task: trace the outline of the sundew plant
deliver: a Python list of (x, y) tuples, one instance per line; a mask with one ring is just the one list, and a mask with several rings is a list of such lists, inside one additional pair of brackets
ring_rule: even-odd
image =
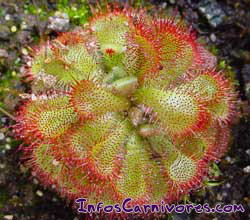
[(113, 5), (104, 10), (95, 10), (87, 26), (76, 31), (59, 34), (59, 36), (33, 49), (31, 66), (26, 67), (26, 75), (32, 79), (32, 90), (28, 99), (24, 100), (17, 114), (14, 129), (17, 138), (25, 142), (21, 148), (27, 165), (44, 186), (54, 185), (55, 190), (63, 197), (73, 201), (80, 197), (86, 198), (89, 203), (96, 204), (101, 201), (106, 205), (120, 203), (126, 198), (132, 198), (130, 205), (175, 203), (193, 190), (202, 185), (210, 163), (219, 159), (227, 149), (230, 135), (230, 123), (235, 114), (234, 103), (235, 97), (232, 85), (222, 72), (216, 71), (216, 58), (211, 54), (198, 42), (191, 28), (182, 21), (169, 17), (150, 16), (146, 10)]

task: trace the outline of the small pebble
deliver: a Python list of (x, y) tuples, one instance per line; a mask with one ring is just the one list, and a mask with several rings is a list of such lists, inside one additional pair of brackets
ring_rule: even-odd
[(14, 216), (12, 215), (5, 215), (4, 218), (6, 220), (12, 220)]
[(216, 36), (213, 32), (210, 36), (210, 38), (212, 42), (216, 42)]
[(37, 185), (39, 182), (35, 177), (33, 180), (33, 183)]
[(28, 27), (26, 22), (24, 21), (22, 21), (21, 25), (21, 29), (27, 29), (27, 27)]
[(4, 136), (5, 137), (3, 133), (0, 133), (0, 140), (4, 140)]
[(225, 192), (222, 193), (223, 197), (227, 197), (227, 193)]
[(57, 202), (59, 200), (55, 197), (53, 197), (52, 200), (53, 202)]
[(224, 17), (226, 16), (220, 5), (218, 4), (216, 0), (201, 0), (198, 4), (198, 9), (203, 16), (207, 19), (209, 24), (213, 27), (216, 27), (223, 23)]
[(10, 14), (6, 14), (5, 16), (5, 20), (8, 21), (12, 18), (11, 17)]
[(6, 117), (2, 117), (1, 120), (2, 123), (6, 123), (7, 122), (7, 118)]
[(22, 54), (27, 55), (28, 55), (28, 52), (26, 48), (22, 48), (21, 50)]
[(217, 198), (216, 196), (217, 200), (218, 200), (222, 201), (223, 199), (222, 195), (221, 194), (217, 194)]
[(0, 164), (0, 169), (3, 169), (7, 166), (5, 164)]
[(245, 151), (247, 152), (246, 153), (250, 156), (250, 149), (249, 149)]
[(39, 190), (37, 190), (36, 193), (39, 197), (42, 197), (43, 196), (43, 192)]
[(17, 31), (17, 27), (16, 26), (12, 26), (11, 28), (11, 32), (13, 32), (13, 33)]
[(16, 71), (12, 71), (11, 75), (14, 76), (18, 75), (17, 74)]
[(246, 96), (249, 100), (250, 98), (250, 83), (245, 83), (245, 90), (244, 88)]
[(54, 159), (52, 162), (52, 163), (54, 166), (58, 166), (59, 165), (59, 161), (58, 161)]
[(250, 173), (250, 165), (244, 168), (243, 169), (244, 172), (246, 173)]
[(161, 6), (164, 10), (167, 6), (167, 3), (165, 2), (163, 2)]
[(12, 147), (8, 144), (6, 144), (5, 147), (6, 150), (10, 150), (11, 148)]
[(232, 158), (228, 156), (224, 159), (228, 162), (231, 163), (232, 163)]
[(70, 22), (68, 14), (59, 12), (57, 11), (54, 16), (49, 17), (48, 21), (49, 23), (48, 28), (52, 30), (59, 31), (66, 31), (68, 30), (70, 26)]

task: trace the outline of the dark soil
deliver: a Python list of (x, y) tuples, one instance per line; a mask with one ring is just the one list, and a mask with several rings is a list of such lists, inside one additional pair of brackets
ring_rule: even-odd
[[(228, 70), (230, 76), (234, 75), (238, 83), (236, 87), (239, 94), (238, 106), (240, 117), (233, 125), (231, 147), (226, 155), (218, 164), (221, 171), (210, 175), (215, 183), (223, 182), (215, 187), (209, 186), (191, 195), (190, 201), (194, 203), (207, 203), (212, 207), (219, 203), (223, 205), (230, 204), (242, 204), (246, 212), (208, 214), (204, 213), (197, 214), (193, 212), (189, 215), (185, 214), (175, 214), (170, 217), (174, 219), (217, 220), (245, 220), (250, 219), (250, 92), (250, 0), (177, 0), (151, 1), (154, 5), (164, 11), (170, 8), (177, 8), (180, 14), (191, 23), (200, 40), (206, 42), (212, 52), (217, 54), (220, 60), (225, 61), (220, 63), (220, 67)], [(49, 29), (48, 17), (57, 10), (57, 0), (39, 1), (0, 0), (0, 106), (12, 115), (20, 101), (15, 91), (25, 92), (29, 90), (27, 82), (20, 80), (20, 72), (22, 72), (22, 64), (27, 62), (27, 46), (36, 44), (39, 39), (55, 36), (58, 30)], [(60, 199), (51, 189), (44, 189), (39, 183), (21, 163), (21, 153), (17, 150), (20, 143), (13, 140), (11, 129), (7, 128), (13, 123), (11, 115), (0, 113), (0, 219), (27, 220), (75, 220), (83, 218), (65, 201)], [(62, 28), (69, 29), (73, 28), (78, 22), (70, 18), (70, 23)], [(32, 11), (32, 8), (42, 7), (42, 12)], [(72, 0), (67, 2), (80, 2)], [(150, 7), (147, 2), (146, 7)], [(206, 8), (205, 12), (201, 8)]]

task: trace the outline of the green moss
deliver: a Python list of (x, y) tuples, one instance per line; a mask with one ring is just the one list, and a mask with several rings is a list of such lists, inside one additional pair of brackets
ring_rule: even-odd
[[(2, 100), (8, 95), (13, 95), (16, 97), (19, 93), (14, 87), (19, 80), (20, 77), (19, 76), (16, 72), (15, 69), (17, 69), (19, 65), (19, 63), (20, 62), (16, 61), (11, 68), (7, 70), (3, 76), (1, 76), (0, 81), (0, 100), (2, 99)], [(3, 106), (0, 101), (0, 105), (2, 108)], [(1, 65), (0, 67), (0, 72), (1, 70)]]
[(67, 13), (69, 17), (71, 22), (75, 25), (81, 25), (86, 23), (88, 18), (90, 14), (90, 10), (86, 0), (78, 0), (74, 2), (76, 3), (72, 3), (68, 0), (59, 0), (57, 4), (57, 9), (62, 12)]
[(51, 14), (51, 11), (49, 10), (48, 5), (47, 3), (44, 3), (36, 1), (35, 4), (32, 1), (26, 0), (24, 6), (24, 13), (27, 14), (36, 15), (43, 21), (47, 21), (48, 16), (52, 15)]
[[(5, 207), (6, 204), (9, 198), (9, 196), (7, 192), (6, 193), (6, 189), (2, 188), (0, 188), (0, 208), (1, 210), (4, 206)], [(0, 216), (1, 218), (1, 214), (0, 212)]]

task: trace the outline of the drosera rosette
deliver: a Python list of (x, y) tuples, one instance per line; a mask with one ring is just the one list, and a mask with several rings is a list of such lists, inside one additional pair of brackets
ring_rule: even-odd
[(17, 138), (24, 141), (23, 151), (29, 167), (45, 186), (56, 185), (55, 189), (64, 197), (73, 201), (77, 198), (82, 197), (95, 204), (99, 201), (109, 204), (121, 203), (126, 198), (132, 198), (130, 205), (173, 203), (178, 201), (193, 190), (202, 185), (210, 163), (219, 160), (227, 149), (230, 135), (230, 125), (235, 113), (235, 93), (232, 84), (221, 71), (216, 71), (216, 58), (198, 43), (190, 27), (172, 17), (160, 18), (148, 15), (146, 10), (127, 7), (121, 8), (113, 4), (102, 11), (95, 12), (85, 29), (61, 34), (56, 38), (37, 48), (33, 54), (31, 67), (27, 68), (27, 73), (33, 79), (31, 99), (21, 106), (16, 118), (17, 123), (14, 128)]

